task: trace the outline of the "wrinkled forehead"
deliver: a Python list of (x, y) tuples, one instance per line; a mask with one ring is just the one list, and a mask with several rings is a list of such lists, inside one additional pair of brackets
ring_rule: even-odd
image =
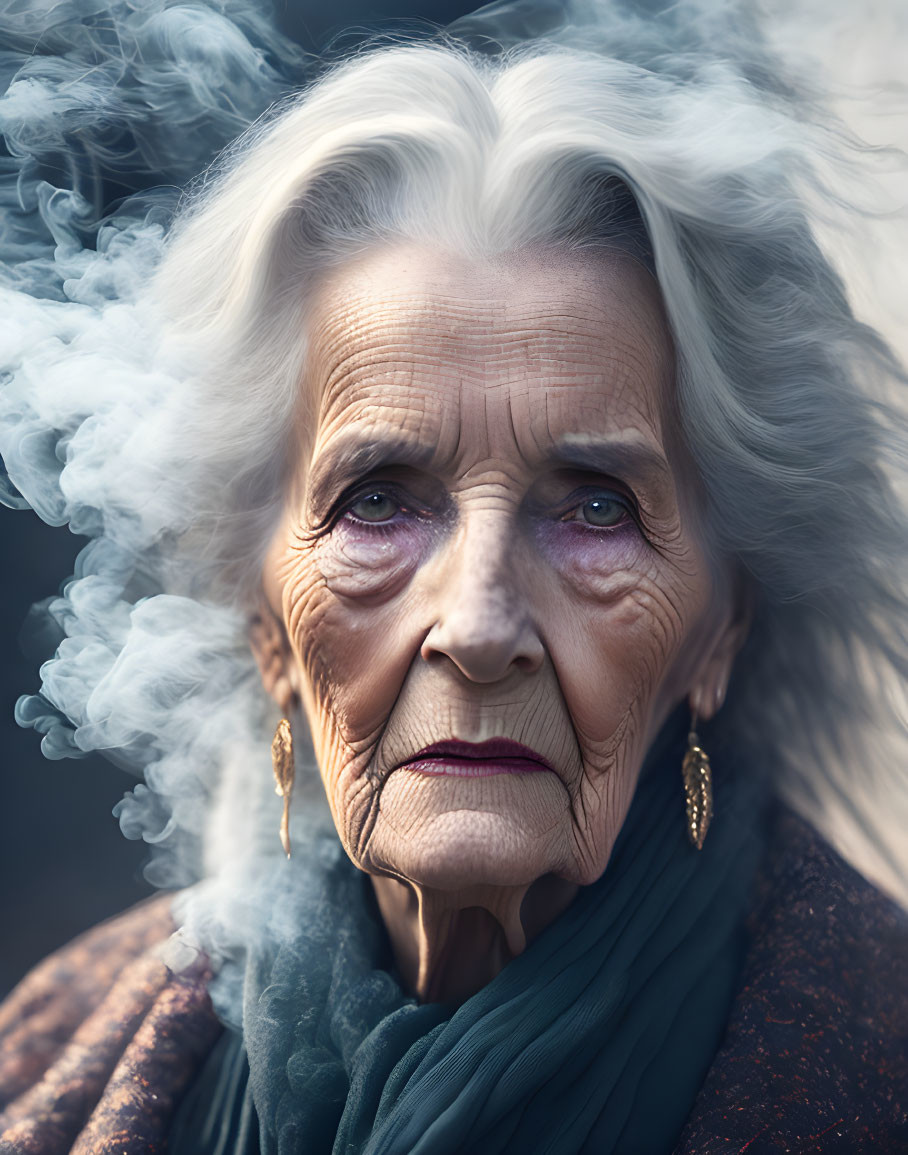
[(658, 290), (649, 274), (626, 256), (599, 251), (577, 254), (548, 250), (477, 260), (414, 246), (399, 245), (375, 251), (334, 271), (324, 280), (312, 303), (305, 389), (317, 447), (352, 424), (379, 427), (389, 422), (443, 451), (457, 444), (466, 452), (532, 455), (554, 439), (629, 429), (663, 451), (672, 380), (673, 354)]

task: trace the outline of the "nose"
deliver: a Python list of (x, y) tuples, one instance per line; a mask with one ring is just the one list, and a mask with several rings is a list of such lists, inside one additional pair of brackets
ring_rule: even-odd
[(531, 615), (525, 588), (526, 566), (521, 567), (514, 541), (514, 532), (503, 515), (474, 516), (470, 524), (463, 527), (437, 561), (437, 617), (420, 650), (425, 661), (447, 657), (469, 681), (493, 684), (516, 669), (529, 674), (539, 669), (544, 659), (544, 648)]

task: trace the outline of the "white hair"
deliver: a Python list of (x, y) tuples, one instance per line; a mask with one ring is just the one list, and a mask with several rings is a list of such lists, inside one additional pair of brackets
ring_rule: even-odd
[[(255, 592), (265, 548), (280, 512), (292, 449), (288, 436), (306, 356), (306, 309), (322, 273), (371, 248), (400, 238), (479, 257), (545, 245), (618, 248), (646, 264), (659, 282), (677, 351), (676, 396), (681, 432), (702, 479), (714, 549), (746, 572), (755, 601), (754, 625), (709, 740), (721, 757), (745, 743), (784, 789), (821, 824), (844, 799), (870, 839), (885, 838), (884, 806), (905, 815), (908, 801), (902, 766), (868, 766), (857, 738), (886, 713), (890, 677), (908, 672), (904, 563), (907, 519), (890, 480), (905, 428), (882, 397), (906, 378), (880, 336), (854, 317), (841, 281), (815, 239), (816, 221), (841, 206), (841, 191), (821, 178), (846, 142), (837, 129), (804, 117), (793, 96), (769, 89), (713, 58), (672, 67), (543, 43), (488, 57), (447, 42), (369, 50), (330, 70), (306, 92), (280, 104), (233, 145), (189, 195), (168, 239), (150, 299), (165, 323), (155, 371), (138, 386), (145, 426), (99, 440), (97, 452), (129, 462), (119, 499), (83, 500), (82, 508), (102, 511), (94, 553), (82, 567), (83, 601), (106, 581), (109, 597), (91, 605), (92, 629), (108, 636), (106, 659), (65, 646), (46, 672), (44, 697), (57, 707), (50, 722), (37, 705), (23, 705), (59, 745), (114, 748), (146, 767), (147, 791), (123, 807), (122, 821), (171, 848), (199, 831), (198, 791), (252, 792), (244, 759), (219, 789), (224, 742), (259, 752), (256, 773), (267, 783), (265, 720), (270, 716), (243, 643), (244, 612)], [(156, 833), (147, 833), (154, 793), (167, 799)], [(220, 828), (207, 841), (234, 846), (238, 830)], [(160, 878), (175, 883), (204, 868), (196, 865)], [(26, 458), (7, 442), (2, 451), (11, 467)], [(79, 457), (67, 465), (76, 486)], [(90, 439), (84, 422), (72, 436)], [(90, 693), (72, 688), (79, 674)]]

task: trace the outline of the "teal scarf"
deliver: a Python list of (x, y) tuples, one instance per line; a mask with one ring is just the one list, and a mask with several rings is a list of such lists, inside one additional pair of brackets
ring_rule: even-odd
[(676, 713), (664, 729), (650, 756), (606, 872), (488, 985), (457, 1009), (437, 1004), (418, 1006), (404, 995), (391, 973), (385, 938), (362, 877), (347, 862), (334, 839), (322, 841), (295, 871), (287, 871), (273, 909), (272, 926), (284, 928), (281, 946), (260, 950), (246, 962), (243, 1038), (228, 1034), (188, 1098), (170, 1141), (174, 1155), (245, 1155), (259, 1149), (267, 1155), (441, 1155), (454, 1152), (652, 1155), (672, 1151), (723, 1033), (739, 963), (742, 918), (760, 851), (761, 787), (740, 765), (717, 775), (715, 817), (701, 853), (686, 838), (680, 772), (687, 718)]

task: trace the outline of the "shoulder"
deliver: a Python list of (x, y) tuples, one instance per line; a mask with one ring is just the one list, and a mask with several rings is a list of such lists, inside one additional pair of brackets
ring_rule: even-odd
[(169, 895), (142, 904), (84, 934), (33, 969), (0, 1007), (0, 1155), (58, 1152), (156, 1151), (174, 1103), (220, 1030), (205, 989), (207, 974), (202, 963), (175, 975), (162, 960), (160, 948), (173, 931)]
[(908, 954), (908, 915), (848, 866), (814, 830), (790, 811), (780, 811), (773, 820), (770, 847), (749, 926), (749, 943), (741, 976), (742, 984), (731, 1013), (727, 1034), (704, 1084), (678, 1148), (679, 1155), (707, 1155), (712, 1152), (746, 1149), (750, 1155), (779, 1151), (819, 1152), (908, 1152), (908, 1002), (905, 991), (904, 962)]

